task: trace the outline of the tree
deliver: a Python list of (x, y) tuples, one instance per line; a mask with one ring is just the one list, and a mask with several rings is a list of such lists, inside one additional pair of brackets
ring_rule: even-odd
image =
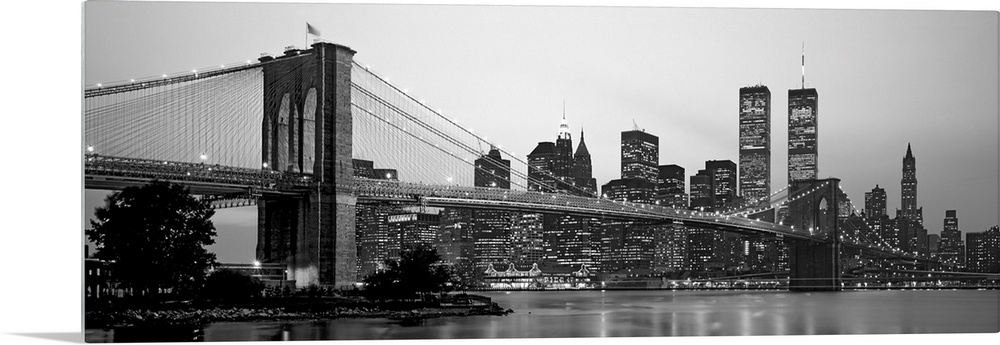
[(366, 296), (378, 299), (392, 299), (411, 298), (417, 295), (446, 291), (448, 283), (452, 281), (452, 275), (448, 267), (436, 264), (442, 259), (435, 249), (425, 244), (419, 244), (402, 250), (399, 260), (385, 260), (385, 269), (371, 274), (364, 279)]
[(250, 300), (261, 296), (265, 287), (263, 282), (259, 279), (239, 271), (228, 269), (223, 269), (215, 271), (207, 277), (202, 292), (201, 297), (222, 301), (231, 302), (240, 302)]
[(187, 189), (181, 186), (160, 181), (156, 181), (141, 187), (130, 187), (107, 196), (105, 206), (95, 209), (96, 220), (91, 220), (92, 228), (86, 231), (87, 237), (96, 244), (96, 258), (113, 261), (111, 268), (116, 279), (126, 287), (131, 287), (135, 293), (144, 295), (157, 294), (160, 289), (171, 289), (175, 292), (190, 292), (201, 286), (205, 279), (207, 269), (215, 264), (215, 255), (206, 251), (205, 246), (213, 244), (216, 231), (210, 219), (215, 212), (209, 205), (194, 198)]

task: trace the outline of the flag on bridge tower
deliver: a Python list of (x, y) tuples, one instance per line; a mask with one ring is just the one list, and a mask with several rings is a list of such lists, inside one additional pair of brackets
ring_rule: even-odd
[(311, 35), (319, 36), (321, 35), (320, 31), (313, 26), (307, 22), (307, 30), (308, 34), (313, 34)]

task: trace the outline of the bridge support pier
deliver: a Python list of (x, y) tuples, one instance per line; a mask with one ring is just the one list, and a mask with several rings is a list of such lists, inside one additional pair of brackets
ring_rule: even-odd
[(316, 186), (306, 194), (295, 197), (278, 197), (263, 200), (258, 205), (258, 259), (267, 262), (284, 262), (288, 266), (288, 280), (294, 280), (297, 287), (322, 286), (345, 287), (357, 282), (357, 258), (355, 232), (356, 199), (353, 195), (351, 76), (354, 51), (347, 47), (318, 41), (308, 50), (289, 49), (284, 56), (260, 58), (264, 76), (262, 134), (262, 159), (266, 169), (305, 174), (302, 178), (312, 181)]
[(788, 215), (785, 223), (796, 229), (807, 230), (812, 233), (826, 234), (827, 240), (823, 242), (800, 240), (786, 240), (789, 251), (789, 290), (794, 291), (841, 291), (840, 244), (840, 235), (839, 222), (841, 203), (847, 200), (839, 188), (839, 179), (829, 178), (821, 180), (805, 180), (793, 181), (789, 189), (789, 197), (792, 201), (788, 208)]
[(789, 291), (842, 291), (839, 264), (839, 245), (832, 243), (824, 243), (802, 240), (787, 240), (789, 260)]

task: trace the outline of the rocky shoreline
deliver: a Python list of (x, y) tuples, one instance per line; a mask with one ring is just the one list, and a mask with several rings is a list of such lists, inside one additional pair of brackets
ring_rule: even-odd
[(358, 318), (420, 319), (437, 317), (489, 315), (503, 316), (513, 312), (513, 310), (501, 308), (496, 302), (487, 307), (447, 308), (420, 308), (408, 310), (384, 310), (372, 307), (332, 307), (324, 310), (294, 311), (281, 307), (244, 307), (197, 309), (159, 310), (142, 310), (90, 311), (85, 314), (85, 328), (106, 328), (155, 325), (200, 324), (220, 322), (274, 321), (311, 320), (317, 319)]

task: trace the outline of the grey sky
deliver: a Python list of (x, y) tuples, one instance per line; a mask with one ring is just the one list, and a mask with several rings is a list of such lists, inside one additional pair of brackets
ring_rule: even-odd
[[(738, 88), (761, 83), (772, 92), (772, 191), (786, 184), (787, 89), (800, 87), (800, 50), (805, 41), (807, 86), (819, 91), (819, 176), (839, 177), (855, 205), (862, 209), (864, 192), (878, 184), (887, 190), (890, 215), (899, 207), (902, 158), (909, 142), (917, 159), (918, 202), (924, 209), (925, 227), (932, 233), (940, 233), (945, 210), (957, 208), (962, 232), (981, 231), (998, 223), (998, 12), (697, 9), (579, 7), (428, 6), (218, 3), (144, 3), (92, 2), (85, 5), (85, 83), (89, 85), (189, 70), (257, 58), (260, 52), (280, 53), (284, 46), (306, 44), (305, 21), (322, 30), (323, 38), (358, 50), (356, 60), (396, 84), (524, 158), (538, 141), (555, 141), (563, 101), (576, 146), (582, 124), (599, 185), (619, 176), (619, 132), (632, 129), (632, 121), (660, 138), (660, 164), (679, 164), (692, 176), (709, 160), (729, 159), (738, 162)], [(221, 232), (217, 251), (224, 262), (252, 260), (256, 228), (253, 208), (220, 210), (214, 221)], [(100, 203), (103, 193), (86, 192), (86, 213)]]

